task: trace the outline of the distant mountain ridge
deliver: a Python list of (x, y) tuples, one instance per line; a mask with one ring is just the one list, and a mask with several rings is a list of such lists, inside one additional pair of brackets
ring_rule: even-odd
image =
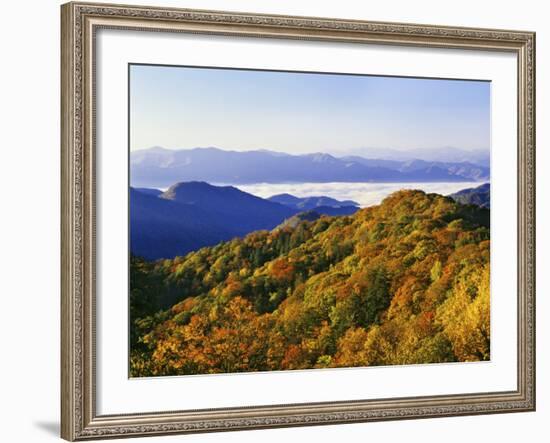
[(466, 150), (453, 147), (427, 148), (423, 148), (408, 150), (402, 150), (387, 148), (377, 148), (367, 147), (356, 150), (361, 153), (361, 157), (365, 157), (389, 161), (399, 161), (421, 160), (429, 162), (470, 163), (486, 167), (490, 167), (490, 154), (488, 150), (477, 149), (475, 150)]
[(357, 202), (350, 200), (341, 201), (325, 196), (313, 196), (300, 198), (287, 193), (274, 195), (268, 198), (269, 201), (275, 202), (301, 210), (309, 210), (324, 206), (336, 208), (347, 206), (360, 206)]
[(369, 159), (356, 156), (338, 158), (326, 153), (295, 155), (265, 150), (247, 151), (227, 151), (216, 148), (199, 148), (175, 150), (156, 147), (131, 152), (130, 162), (132, 187), (156, 187), (165, 188), (176, 182), (203, 181), (211, 183), (244, 184), (261, 183), (350, 182), (451, 182), (489, 180), (489, 167), (469, 162), (448, 162), (406, 158), (402, 160)]
[(417, 159), (399, 161), (393, 160), (376, 160), (366, 159), (359, 157), (343, 157), (346, 159), (369, 165), (374, 164), (391, 169), (396, 170), (407, 175), (411, 175), (420, 172), (424, 174), (426, 178), (433, 179), (440, 177), (445, 178), (450, 174), (456, 176), (467, 177), (474, 181), (484, 180), (487, 178), (488, 168), (469, 162), (453, 163), (455, 162), (429, 161)]
[(466, 204), (473, 204), (483, 208), (490, 208), (490, 183), (486, 183), (482, 185), (474, 188), (470, 188), (464, 189), (450, 195), (449, 196), (454, 200), (459, 203)]

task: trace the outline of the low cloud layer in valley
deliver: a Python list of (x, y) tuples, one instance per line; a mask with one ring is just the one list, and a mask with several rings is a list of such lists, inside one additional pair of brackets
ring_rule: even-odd
[(457, 182), (455, 183), (309, 183), (269, 184), (265, 183), (261, 184), (241, 185), (236, 186), (243, 191), (265, 198), (278, 194), (287, 193), (300, 197), (319, 196), (319, 195), (328, 196), (340, 200), (352, 200), (358, 202), (362, 208), (380, 203), (387, 196), (396, 191), (403, 189), (413, 189), (420, 190), (430, 193), (436, 193), (444, 195), (448, 195), (466, 188), (478, 186), (480, 183), (472, 182)]

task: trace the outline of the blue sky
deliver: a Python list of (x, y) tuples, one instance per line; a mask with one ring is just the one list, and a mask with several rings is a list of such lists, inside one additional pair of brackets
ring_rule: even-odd
[(371, 147), (405, 150), (422, 148), (455, 147), (463, 149), (490, 149), (490, 82), (471, 81), (278, 72), (132, 65), (130, 69), (130, 112), (131, 150), (160, 146), (173, 149), (213, 146), (224, 149), (239, 150), (269, 149), (289, 153), (327, 152), (337, 156), (360, 153), (361, 149)]

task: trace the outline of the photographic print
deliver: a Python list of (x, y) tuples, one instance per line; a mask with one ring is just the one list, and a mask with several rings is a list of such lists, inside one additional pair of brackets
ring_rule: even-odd
[(129, 65), (129, 280), (130, 377), (137, 377), (490, 361), (490, 82), (467, 79), (412, 78), (336, 73), (298, 72), (133, 64)]

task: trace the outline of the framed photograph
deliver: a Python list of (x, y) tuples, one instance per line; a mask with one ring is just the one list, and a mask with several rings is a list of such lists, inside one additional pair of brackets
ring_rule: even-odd
[(71, 440), (202, 432), (526, 411), (535, 410), (535, 35), (531, 32), (99, 4), (76, 3), (62, 5), (62, 437)]

